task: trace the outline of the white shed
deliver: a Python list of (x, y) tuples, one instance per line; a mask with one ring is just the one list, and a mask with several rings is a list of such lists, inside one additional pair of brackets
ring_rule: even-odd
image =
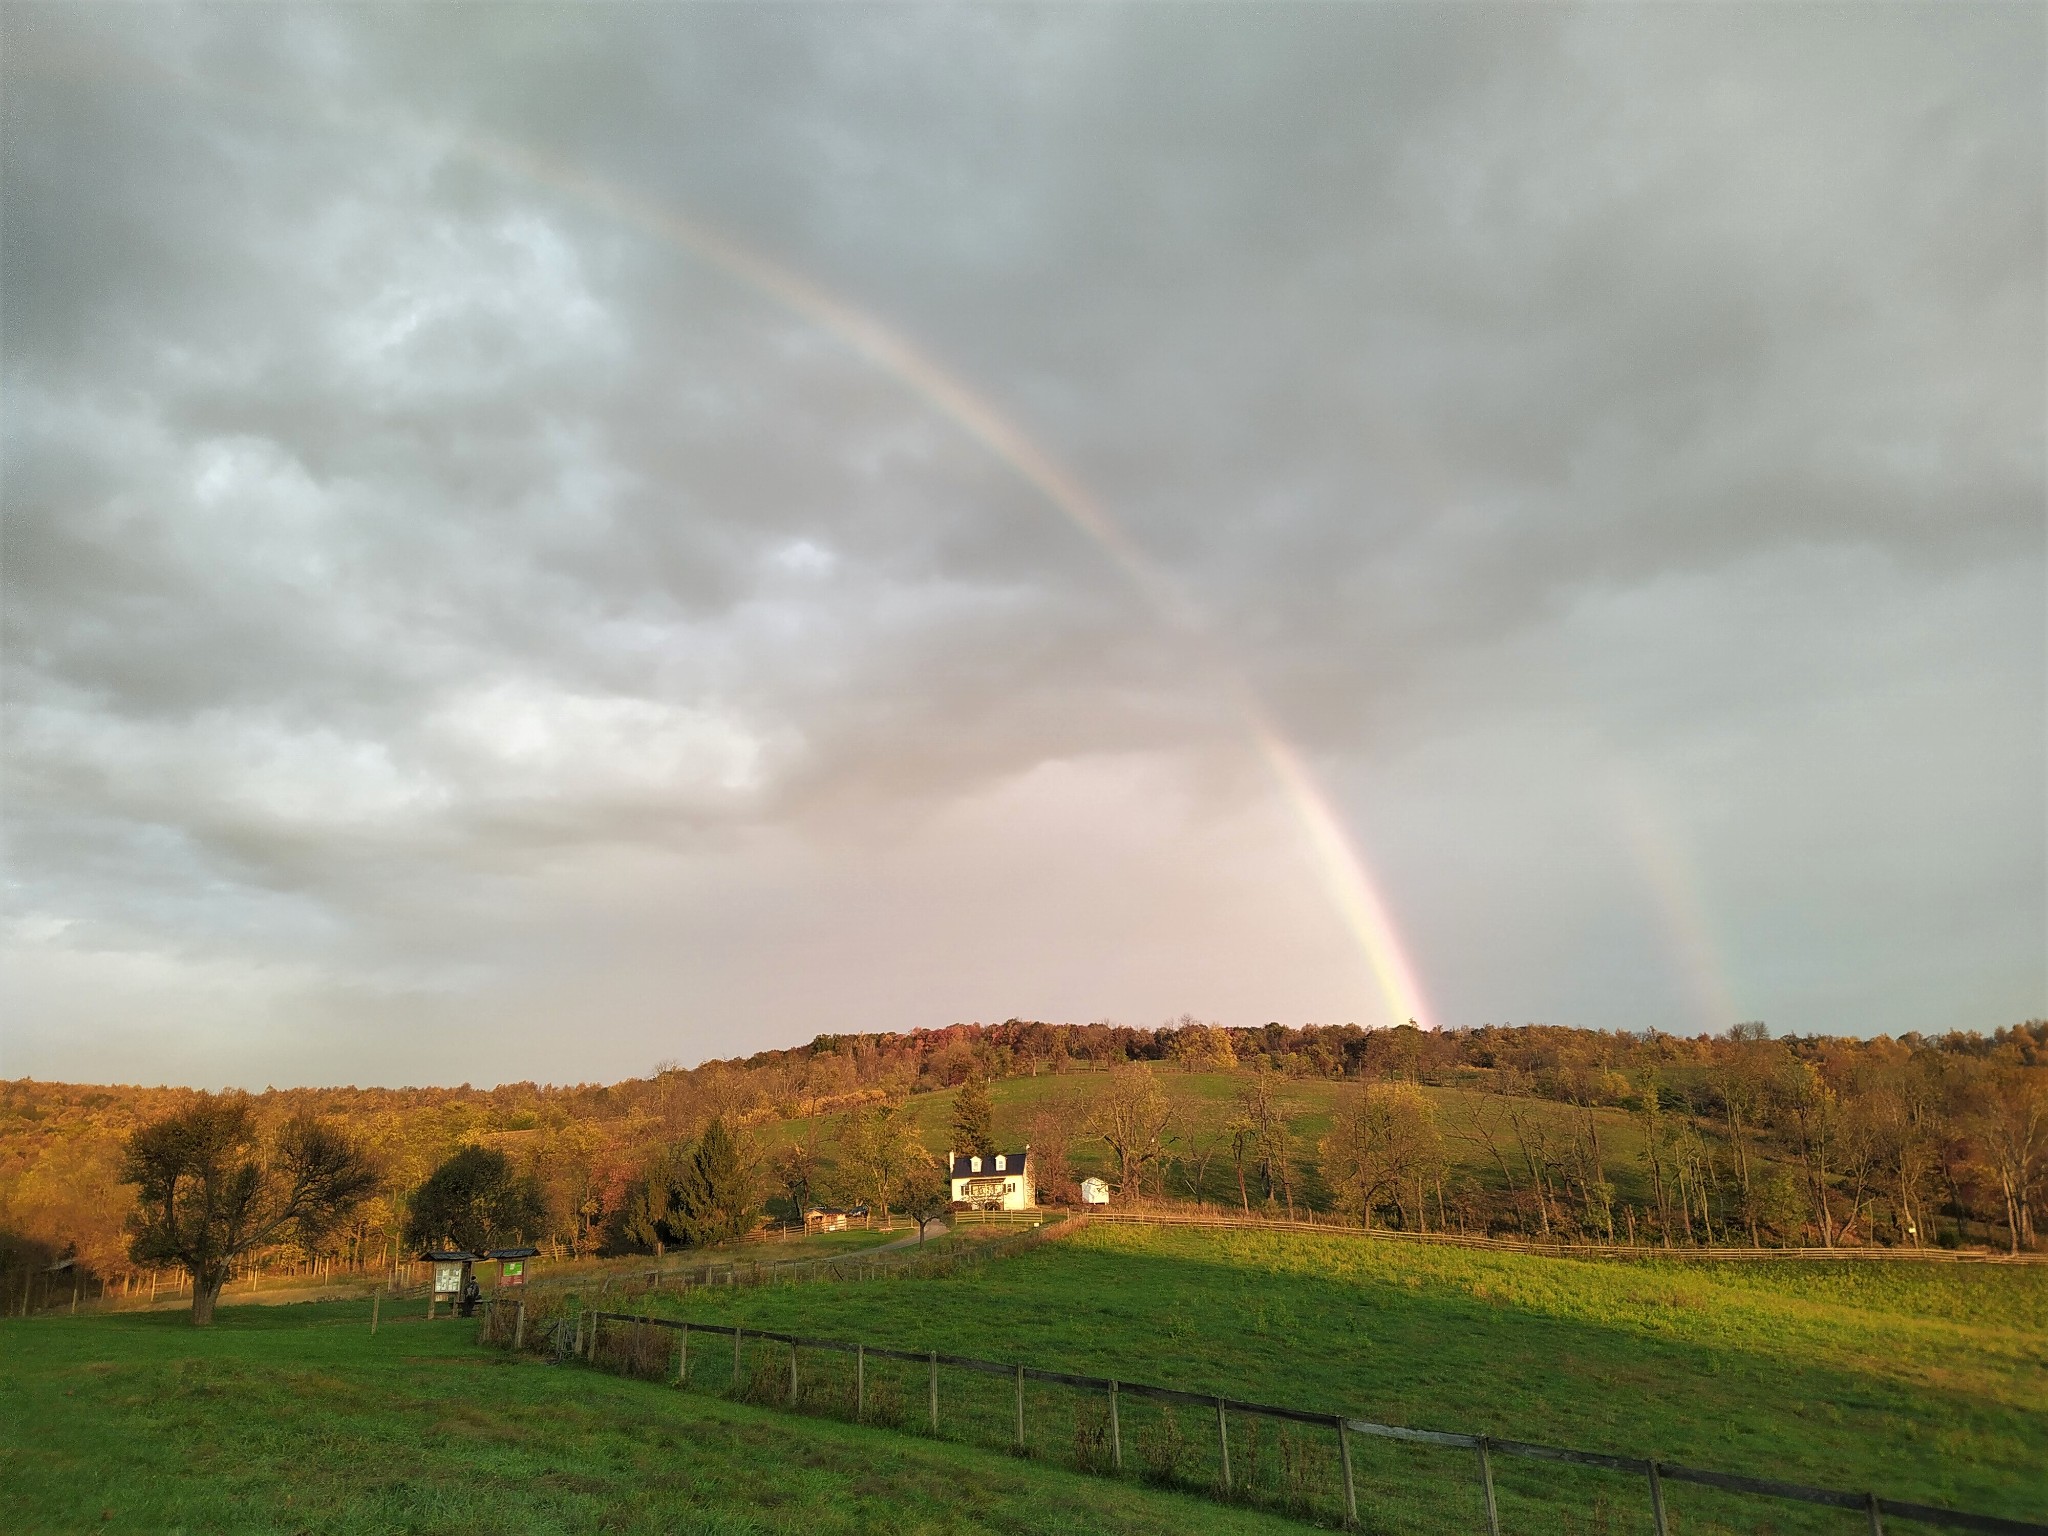
[(1109, 1185), (1101, 1178), (1091, 1176), (1081, 1181), (1080, 1188), (1083, 1204), (1094, 1206), (1107, 1206), (1110, 1201)]

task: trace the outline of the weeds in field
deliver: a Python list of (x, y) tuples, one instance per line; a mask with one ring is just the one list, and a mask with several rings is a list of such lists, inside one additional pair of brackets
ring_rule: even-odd
[(1166, 1404), (1159, 1407), (1156, 1419), (1140, 1432), (1139, 1443), (1140, 1460), (1148, 1479), (1163, 1486), (1181, 1482), (1183, 1469), (1190, 1458), (1190, 1447), (1172, 1405)]

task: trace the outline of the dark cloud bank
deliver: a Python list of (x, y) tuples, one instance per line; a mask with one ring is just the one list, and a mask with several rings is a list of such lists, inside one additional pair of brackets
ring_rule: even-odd
[[(1313, 764), (1370, 861), (1440, 1020), (1870, 1032), (1996, 1026), (2048, 1010), (2044, 544), (2044, 21), (2040, 7), (1132, 7), (78, 8), (7, 7), (0, 280), (5, 366), (5, 1073), (222, 1082), (599, 1077), (838, 1030), (1022, 1016), (1383, 1022), (1386, 1007), (1216, 674), (1241, 672)], [(1202, 620), (1206, 643), (1162, 622), (1116, 565), (926, 399), (799, 313), (617, 213), (620, 196), (724, 232), (891, 326), (968, 380), (1087, 485)]]

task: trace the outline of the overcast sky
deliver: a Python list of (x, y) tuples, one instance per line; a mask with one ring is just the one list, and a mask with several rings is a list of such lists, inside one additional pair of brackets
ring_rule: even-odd
[[(1375, 888), (1431, 1023), (1539, 1022), (1692, 1032), (1760, 1018), (1780, 1033), (1987, 1030), (2048, 1012), (2048, 550), (2044, 550), (2044, 9), (2039, 6), (1119, 6), (9, 7), (0, 156), (0, 343), (4, 343), (5, 1076), (224, 1084), (606, 1079), (836, 1032), (1009, 1018), (1385, 1024), (1397, 1012), (1256, 721), (1299, 755)], [(1048, 472), (1105, 519), (1092, 536), (1045, 494)]]

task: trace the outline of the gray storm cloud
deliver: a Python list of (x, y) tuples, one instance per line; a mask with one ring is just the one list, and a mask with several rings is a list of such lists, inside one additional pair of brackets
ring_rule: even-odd
[[(2048, 602), (2044, 602), (2044, 22), (2039, 8), (818, 7), (122, 10), (9, 6), (0, 162), (0, 342), (4, 342), (6, 1073), (213, 1082), (599, 1076), (846, 1030), (1019, 1016), (1385, 1022), (1385, 1000), (1229, 705), (1220, 656), (1299, 747), (1369, 864), (1439, 1019), (1699, 1030), (1758, 1016), (1785, 1030), (1985, 1029), (2048, 1011)], [(1121, 570), (925, 395), (774, 295), (617, 212), (622, 199), (723, 232), (931, 354), (1083, 483), (1202, 623), (1201, 643), (1161, 620)]]

